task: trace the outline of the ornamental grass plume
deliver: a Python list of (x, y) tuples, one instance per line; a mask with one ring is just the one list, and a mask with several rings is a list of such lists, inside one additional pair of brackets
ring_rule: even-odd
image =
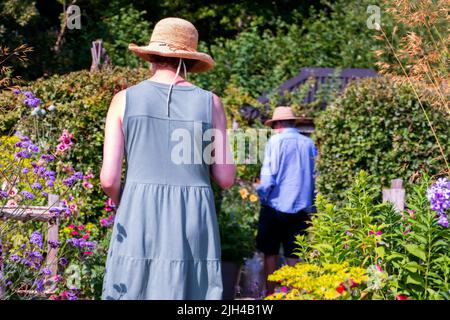
[[(383, 3), (387, 13), (392, 19), (395, 25), (391, 31), (379, 26), (380, 34), (375, 36), (385, 44), (383, 48), (374, 52), (379, 60), (376, 64), (382, 74), (390, 75), (396, 82), (406, 83), (411, 86), (430, 127), (445, 163), (447, 172), (450, 173), (450, 168), (446, 154), (425, 109), (423, 102), (426, 97), (433, 107), (440, 109), (450, 116), (448, 78), (449, 80), (449, 60), (448, 60), (450, 40), (448, 25), (450, 21), (448, 13), (449, 1), (445, 0), (430, 1), (426, 0), (411, 1), (407, 0), (384, 0)], [(424, 90), (417, 90), (420, 86)]]

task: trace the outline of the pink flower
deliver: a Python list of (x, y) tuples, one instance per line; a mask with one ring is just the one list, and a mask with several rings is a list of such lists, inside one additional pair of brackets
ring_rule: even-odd
[(89, 236), (86, 234), (81, 237), (84, 239), (88, 239)]
[(111, 198), (108, 198), (105, 203), (107, 205), (105, 206), (111, 207), (115, 207), (115, 203), (113, 202)]
[(350, 284), (351, 288), (354, 288), (358, 286), (358, 283), (354, 282), (354, 280), (352, 279), (350, 279)]
[(285, 286), (284, 286), (280, 288), (281, 292), (286, 293), (288, 292), (288, 288)]
[(70, 204), (69, 208), (73, 211), (75, 211), (77, 209), (77, 205), (75, 204)]
[(78, 235), (78, 232), (77, 231), (73, 231), (72, 230), (71, 235)]
[(83, 177), (87, 180), (94, 178), (94, 173), (93, 175), (92, 171), (88, 171), (90, 172), (88, 173)]
[(396, 300), (408, 300), (408, 297), (404, 295), (397, 295), (396, 298)]
[(92, 255), (92, 252), (84, 252), (84, 255)]
[(71, 224), (67, 226), (70, 228), (73, 229), (75, 228), (75, 225), (73, 224)]
[(83, 230), (84, 228), (84, 226), (83, 225), (79, 225), (78, 228), (79, 230)]
[(6, 205), (7, 206), (17, 206), (17, 202), (15, 200), (11, 199), (9, 200), (8, 201)]
[(61, 152), (60, 153), (64, 152), (69, 149), (69, 146), (65, 144), (61, 143), (57, 145), (57, 152)]
[(14, 187), (9, 191), (9, 195), (12, 196), (14, 196), (18, 193), (18, 189), (15, 187)]
[(378, 231), (377, 230), (376, 235), (381, 235), (382, 233), (382, 231)]
[(369, 231), (368, 234), (369, 236), (374, 234), (374, 232), (373, 231)]
[(377, 264), (376, 263), (376, 268), (379, 272), (383, 272), (382, 268)]
[(84, 181), (82, 184), (84, 188), (89, 189), (93, 188), (93, 185), (89, 182), (88, 181)]

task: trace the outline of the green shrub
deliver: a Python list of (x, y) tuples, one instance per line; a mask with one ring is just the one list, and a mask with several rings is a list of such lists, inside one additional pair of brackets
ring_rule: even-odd
[[(330, 199), (341, 199), (340, 191), (349, 187), (351, 179), (362, 169), (373, 175), (375, 185), (385, 184), (393, 178), (414, 179), (423, 172), (433, 175), (446, 168), (444, 160), (418, 101), (410, 85), (398, 85), (385, 78), (362, 79), (350, 85), (342, 96), (322, 113), (316, 121), (316, 139), (320, 155), (317, 166), (319, 174), (317, 185), (320, 192)], [(425, 91), (420, 91), (422, 102), (433, 125), (446, 154), (450, 154), (450, 131), (448, 115), (429, 106)]]
[[(23, 96), (17, 96), (10, 92), (4, 92), (0, 97), (0, 110), (5, 112), (0, 113), (0, 135), (10, 135), (16, 128), (36, 141), (46, 140), (49, 144), (57, 144), (57, 140), (63, 129), (68, 129), (73, 135), (77, 147), (69, 152), (67, 161), (75, 165), (77, 169), (87, 173), (91, 169), (96, 177), (93, 181), (94, 188), (89, 198), (84, 199), (87, 207), (83, 209), (89, 214), (90, 210), (101, 209), (106, 198), (99, 183), (99, 175), (102, 163), (104, 128), (107, 111), (112, 98), (115, 93), (144, 79), (148, 76), (150, 71), (143, 69), (116, 68), (112, 70), (94, 73), (86, 71), (75, 72), (60, 76), (53, 76), (47, 79), (40, 79), (31, 83), (28, 88), (22, 88), (23, 91), (30, 90), (44, 103), (40, 106), (46, 111), (46, 116), (32, 116), (30, 108), (22, 104)], [(55, 105), (55, 111), (48, 111), (51, 105)]]

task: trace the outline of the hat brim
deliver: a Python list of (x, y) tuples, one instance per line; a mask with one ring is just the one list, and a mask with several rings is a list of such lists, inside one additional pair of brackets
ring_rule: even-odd
[(170, 48), (167, 46), (161, 46), (156, 43), (151, 43), (146, 46), (139, 46), (135, 44), (130, 44), (128, 48), (134, 53), (141, 58), (147, 61), (150, 61), (150, 55), (157, 55), (165, 57), (170, 57), (190, 59), (196, 61), (192, 67), (191, 66), (190, 72), (196, 73), (205, 72), (210, 70), (214, 67), (215, 63), (213, 59), (207, 54), (195, 51), (180, 50), (178, 49), (175, 50)]
[(270, 119), (264, 122), (264, 125), (271, 127), (272, 127), (273, 123), (279, 121), (291, 120), (295, 120), (298, 124), (302, 119), (303, 118), (295, 117), (284, 117), (286, 118)]

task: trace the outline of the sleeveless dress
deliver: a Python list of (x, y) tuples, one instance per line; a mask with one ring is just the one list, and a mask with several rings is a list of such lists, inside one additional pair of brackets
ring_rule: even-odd
[(167, 109), (166, 101), (170, 85), (148, 80), (126, 89), (126, 103), (123, 121), (125, 144), (126, 176), (121, 193), (121, 198), (112, 232), (103, 282), (102, 299), (145, 300), (149, 299), (178, 300), (222, 299), (221, 252), (219, 231), (209, 173), (209, 164), (202, 155), (209, 142), (201, 138), (212, 126), (212, 93), (195, 86), (174, 85), (170, 97), (170, 107)]

